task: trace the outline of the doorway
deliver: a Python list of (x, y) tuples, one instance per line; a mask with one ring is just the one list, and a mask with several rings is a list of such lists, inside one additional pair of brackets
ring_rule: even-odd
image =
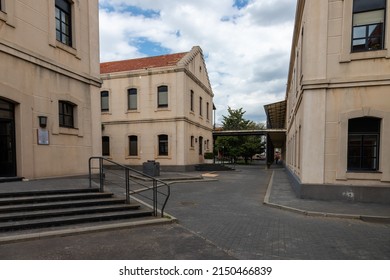
[(14, 104), (6, 101), (0, 98), (0, 177), (16, 177), (16, 159), (15, 136), (15, 129), (14, 108)]

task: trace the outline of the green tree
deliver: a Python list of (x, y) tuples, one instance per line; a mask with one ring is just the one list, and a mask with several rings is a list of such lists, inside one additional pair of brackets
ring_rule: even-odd
[[(246, 164), (253, 155), (257, 153), (261, 153), (264, 144), (259, 136), (225, 136), (216, 138), (216, 149), (225, 157), (229, 157), (233, 160), (235, 160), (240, 156), (244, 157)], [(242, 108), (235, 110), (228, 107), (229, 116), (223, 116), (222, 127), (223, 130), (251, 130), (260, 129), (264, 128), (264, 124), (257, 124), (253, 121), (247, 120), (244, 117), (245, 112)]]

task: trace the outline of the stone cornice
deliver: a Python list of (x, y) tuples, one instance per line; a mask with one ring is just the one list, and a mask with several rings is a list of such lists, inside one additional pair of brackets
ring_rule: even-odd
[(205, 130), (211, 131), (213, 130), (211, 124), (210, 127), (209, 127), (193, 121), (189, 119), (186, 117), (178, 117), (174, 118), (169, 118), (151, 119), (131, 120), (122, 120), (106, 121), (101, 123), (104, 125), (114, 125), (143, 124), (159, 123), (163, 122), (167, 123), (184, 122), (196, 126)]
[(87, 74), (74, 71), (68, 67), (56, 63), (56, 62), (29, 51), (18, 46), (18, 47), (14, 46), (10, 43), (0, 39), (0, 52), (2, 52), (20, 59), (33, 64), (47, 69), (51, 71), (59, 73), (66, 76), (94, 86), (100, 87), (102, 82), (99, 78), (91, 76)]

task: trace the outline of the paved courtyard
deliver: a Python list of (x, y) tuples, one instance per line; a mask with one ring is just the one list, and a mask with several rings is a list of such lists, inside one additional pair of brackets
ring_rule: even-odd
[(390, 259), (390, 224), (364, 222), (360, 220), (309, 216), (269, 207), (262, 203), (273, 171), (264, 170), (263, 166), (238, 166), (236, 171), (216, 172), (216, 181), (207, 182), (177, 183), (172, 186), (172, 196), (165, 211), (177, 218), (177, 223), (108, 231), (61, 237), (54, 237), (0, 245), (0, 259), (164, 259), (296, 259), (300, 260), (325, 259), (335, 260), (342, 259)]

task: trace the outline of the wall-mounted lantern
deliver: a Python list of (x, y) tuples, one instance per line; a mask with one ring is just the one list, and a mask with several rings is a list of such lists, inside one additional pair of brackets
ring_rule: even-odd
[(42, 128), (46, 128), (47, 124), (47, 117), (45, 116), (38, 116), (39, 120), (39, 126)]

